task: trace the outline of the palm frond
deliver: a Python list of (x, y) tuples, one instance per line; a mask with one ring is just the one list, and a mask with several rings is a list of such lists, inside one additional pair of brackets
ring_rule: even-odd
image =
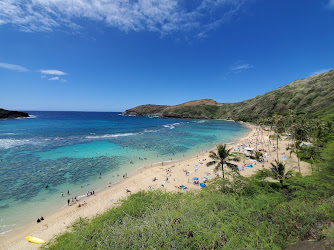
[(236, 171), (238, 170), (238, 166), (235, 164), (227, 162), (225, 162), (226, 166), (228, 166), (231, 170)]
[(294, 174), (294, 170), (292, 169), (291, 169), (290, 170), (286, 172), (285, 177), (285, 179), (287, 179), (291, 178)]
[(213, 165), (217, 163), (217, 161), (209, 161), (211, 162), (207, 162), (206, 165), (208, 167)]
[(241, 159), (239, 157), (235, 157), (233, 158), (229, 158), (226, 160), (231, 161), (239, 162)]
[(214, 171), (216, 171), (220, 170), (221, 167), (222, 169), (222, 166), (219, 162), (215, 167)]
[(219, 156), (215, 154), (212, 154), (208, 156), (210, 157), (210, 158), (214, 160), (219, 161), (220, 159), (220, 157)]

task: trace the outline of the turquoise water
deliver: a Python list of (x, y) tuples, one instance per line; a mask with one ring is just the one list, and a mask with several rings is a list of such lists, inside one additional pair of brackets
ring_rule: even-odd
[[(44, 216), (59, 209), (67, 204), (67, 199), (76, 196), (84, 196), (87, 191), (98, 190), (106, 186), (107, 182), (117, 183), (122, 180), (122, 175), (126, 172), (129, 176), (140, 168), (155, 163), (171, 159), (175, 160), (195, 154), (199, 151), (207, 150), (219, 142), (231, 142), (247, 133), (248, 129), (238, 123), (223, 121), (179, 119), (154, 119), (143, 117), (123, 117), (118, 113), (96, 112), (29, 112), (33, 118), (5, 120), (0, 120), (0, 234), (4, 235), (15, 228), (36, 220), (40, 215)], [(70, 189), (70, 195), (65, 194)], [(63, 191), (64, 197), (60, 196)]]

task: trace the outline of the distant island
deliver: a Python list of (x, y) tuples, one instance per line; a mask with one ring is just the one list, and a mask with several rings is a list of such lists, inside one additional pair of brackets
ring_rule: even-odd
[(126, 110), (122, 115), (130, 115), (169, 118), (183, 118), (206, 119), (230, 119), (238, 121), (252, 122), (262, 117), (270, 117), (275, 114), (287, 115), (290, 109), (295, 110), (297, 114), (308, 114), (312, 113), (319, 116), (334, 112), (334, 69), (330, 71), (292, 82), (275, 90), (269, 92), (241, 102), (233, 103), (219, 103), (211, 99), (196, 100), (173, 106), (159, 105), (143, 105)]
[(0, 119), (18, 118), (23, 117), (29, 117), (29, 114), (25, 112), (13, 111), (2, 109), (0, 109)]

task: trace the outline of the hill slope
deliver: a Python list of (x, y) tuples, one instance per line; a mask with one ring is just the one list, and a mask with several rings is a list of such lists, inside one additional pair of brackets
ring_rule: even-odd
[(213, 100), (208, 99), (193, 101), (173, 106), (151, 105), (143, 105), (125, 111), (123, 115), (136, 115), (140, 116), (151, 115), (159, 115), (160, 117), (177, 118), (222, 119), (228, 119), (248, 121), (252, 121), (260, 117), (266, 116), (271, 116), (275, 113), (285, 115), (289, 109), (293, 109), (298, 113), (316, 113), (320, 115), (323, 113), (333, 113), (334, 109), (334, 70), (331, 71), (295, 81), (265, 94), (257, 96), (251, 99), (236, 103), (218, 103)]

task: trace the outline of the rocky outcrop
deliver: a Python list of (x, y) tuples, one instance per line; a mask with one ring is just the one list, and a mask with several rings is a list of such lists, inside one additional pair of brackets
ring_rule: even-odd
[(127, 110), (122, 114), (124, 115), (149, 116), (156, 116), (164, 118), (188, 118), (207, 119), (211, 119), (216, 118), (213, 113), (217, 108), (218, 103), (211, 99), (204, 99), (200, 100), (196, 100), (173, 106), (161, 105), (153, 105), (151, 104), (147, 105), (143, 105)]
[(147, 104), (149, 105), (144, 105), (138, 106), (134, 108), (127, 110), (121, 114), (126, 115), (144, 116), (157, 116), (162, 117), (163, 115), (163, 111), (169, 106), (163, 105), (157, 105)]
[(29, 117), (29, 114), (25, 112), (13, 111), (6, 110), (4, 109), (0, 109), (0, 119), (16, 118), (25, 117)]

